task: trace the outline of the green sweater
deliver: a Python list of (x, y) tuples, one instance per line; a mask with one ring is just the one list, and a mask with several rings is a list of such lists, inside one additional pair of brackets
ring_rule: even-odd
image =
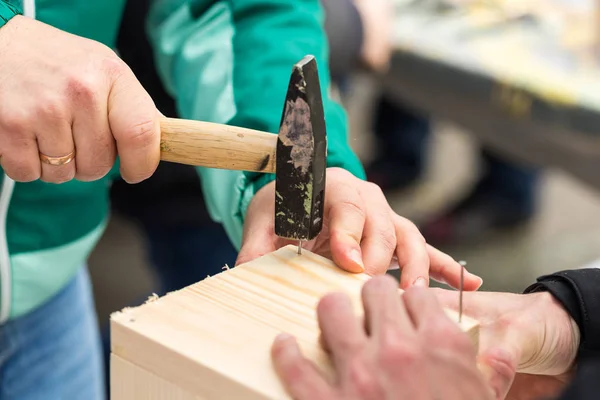
[[(147, 22), (147, 32), (153, 45), (157, 67), (164, 85), (177, 101), (178, 111), (183, 118), (225, 123), (277, 133), (292, 65), (308, 54), (314, 54), (319, 62), (328, 134), (328, 166), (340, 166), (363, 178), (364, 171), (347, 143), (345, 113), (328, 95), (329, 87), (326, 38), (322, 28), (323, 16), (318, 0), (155, 0)], [(84, 264), (103, 232), (109, 213), (108, 191), (111, 181), (118, 177), (118, 164), (103, 180), (87, 183), (74, 181), (59, 185), (41, 182), (15, 183), (0, 172), (0, 323), (32, 311), (62, 289)], [(114, 47), (125, 0), (37, 0), (35, 10), (24, 10), (26, 14), (55, 27)], [(239, 248), (246, 209), (255, 192), (275, 177), (270, 175), (198, 168), (209, 211), (212, 217), (223, 224), (232, 242)], [(0, 0), (0, 27), (22, 12), (20, 0)]]

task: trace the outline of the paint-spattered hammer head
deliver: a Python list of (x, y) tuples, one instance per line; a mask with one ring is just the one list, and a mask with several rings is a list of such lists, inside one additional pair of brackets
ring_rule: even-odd
[(307, 56), (294, 66), (285, 102), (278, 138), (276, 159), (275, 234), (288, 239), (308, 241), (316, 237), (322, 228), (325, 190), (326, 156), (327, 148), (325, 120), (316, 60), (313, 56)]

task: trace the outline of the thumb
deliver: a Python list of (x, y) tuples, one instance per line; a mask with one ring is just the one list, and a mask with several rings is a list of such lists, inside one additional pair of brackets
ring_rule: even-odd
[(515, 378), (517, 368), (518, 360), (514, 353), (504, 348), (491, 348), (478, 356), (478, 366), (485, 379), (493, 393), (495, 399), (505, 399), (510, 389)]
[(366, 212), (361, 200), (357, 192), (347, 187), (339, 188), (329, 199), (329, 207), (326, 211), (326, 215), (329, 219), (328, 223), (329, 227), (330, 245), (331, 254), (334, 262), (342, 269), (351, 272), (356, 273), (365, 272), (365, 267), (361, 247), (361, 241), (366, 218)]
[(244, 237), (242, 241), (242, 245), (235, 264), (235, 266), (246, 263), (276, 250), (275, 243), (275, 237), (273, 223), (267, 218), (256, 218), (247, 222), (247, 227), (244, 233)]
[(246, 213), (242, 241), (242, 245), (235, 266), (243, 264), (276, 250), (276, 238), (274, 226), (274, 213), (275, 183), (274, 181), (267, 184), (256, 193), (249, 205)]
[(160, 161), (160, 115), (152, 99), (129, 68), (123, 63), (114, 69), (113, 80), (108, 98), (108, 117), (111, 130), (116, 143), (121, 166), (121, 173), (124, 180), (129, 183), (137, 183), (150, 177), (155, 171)]

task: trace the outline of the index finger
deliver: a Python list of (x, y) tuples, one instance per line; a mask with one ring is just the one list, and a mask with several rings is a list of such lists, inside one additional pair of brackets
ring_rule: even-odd
[(108, 98), (108, 116), (110, 127), (116, 142), (121, 168), (121, 173), (124, 180), (129, 183), (138, 183), (150, 177), (156, 169), (160, 160), (160, 128), (159, 113), (149, 95), (137, 80), (135, 76), (127, 66), (114, 67), (121, 72), (114, 80)]
[(392, 212), (392, 216), (396, 233), (397, 243), (396, 254), (401, 271), (400, 288), (405, 289), (415, 284), (425, 286), (429, 286), (429, 273), (430, 263), (425, 240), (416, 226), (408, 220)]
[(341, 268), (349, 272), (364, 272), (365, 268), (360, 244), (361, 244), (366, 217), (366, 211), (361, 196), (355, 188), (345, 185), (336, 185), (334, 190), (328, 190), (326, 197), (325, 212), (329, 222), (330, 248), (332, 257), (335, 263)]
[[(427, 245), (427, 250), (430, 262), (430, 277), (439, 282), (445, 283), (456, 289), (460, 288), (460, 277), (461, 269), (464, 267), (450, 256), (428, 244)], [(483, 279), (465, 269), (463, 290), (468, 291), (474, 291), (479, 289), (483, 283)]]
[(326, 399), (333, 399), (333, 389), (321, 374), (313, 363), (303, 356), (295, 339), (287, 334), (280, 334), (273, 343), (271, 354), (276, 373), (288, 392), (294, 399), (301, 400)]

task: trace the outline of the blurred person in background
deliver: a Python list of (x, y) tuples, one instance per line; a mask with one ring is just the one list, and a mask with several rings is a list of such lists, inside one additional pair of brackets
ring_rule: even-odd
[[(480, 150), (481, 172), (475, 185), (461, 200), (447, 211), (426, 220), (419, 226), (426, 239), (434, 245), (441, 245), (457, 243), (469, 243), (488, 234), (508, 228), (519, 227), (532, 219), (536, 211), (540, 173), (536, 168), (512, 163), (503, 157), (484, 147)], [(377, 100), (373, 129), (376, 137), (377, 151), (375, 158), (366, 168), (369, 181), (376, 183), (386, 192), (405, 189), (416, 182), (423, 175), (428, 159), (428, 146), (432, 131), (431, 118), (391, 98), (384, 93)]]
[[(420, 227), (426, 239), (434, 244), (448, 244), (458, 242), (469, 242), (487, 233), (501, 229), (521, 226), (535, 216), (539, 175), (538, 169), (512, 163), (484, 147), (480, 152), (482, 173), (472, 190), (451, 209), (428, 220)], [(331, 47), (331, 75), (343, 95), (346, 91), (348, 76), (360, 66), (380, 74), (386, 72), (389, 66), (393, 45), (392, 38), (395, 11), (392, 0), (322, 0), (327, 15), (326, 26)], [(377, 153), (372, 163), (367, 166), (367, 178), (381, 187), (384, 191), (401, 190), (410, 186), (422, 176), (428, 160), (428, 144), (432, 128), (430, 118), (382, 94), (376, 102), (373, 128), (375, 135)]]
[(392, 48), (391, 37), (393, 18), (393, 2), (389, 0), (321, 0), (325, 11), (325, 27), (328, 37), (330, 52), (330, 71), (332, 79), (343, 92), (346, 87), (349, 76), (359, 68), (364, 68), (379, 73), (385, 72), (389, 66)]
[[(426, 239), (434, 245), (442, 245), (460, 243), (469, 243), (490, 233), (521, 226), (532, 219), (536, 211), (540, 173), (538, 169), (512, 163), (491, 150), (481, 148), (481, 173), (475, 185), (465, 197), (452, 207), (440, 215), (436, 215), (419, 226)], [(405, 189), (417, 181), (422, 175), (427, 164), (428, 142), (431, 136), (432, 125), (429, 117), (421, 114), (383, 95), (377, 102), (374, 129), (379, 151), (375, 159), (367, 168), (367, 175), (369, 180), (381, 186), (386, 192)]]

